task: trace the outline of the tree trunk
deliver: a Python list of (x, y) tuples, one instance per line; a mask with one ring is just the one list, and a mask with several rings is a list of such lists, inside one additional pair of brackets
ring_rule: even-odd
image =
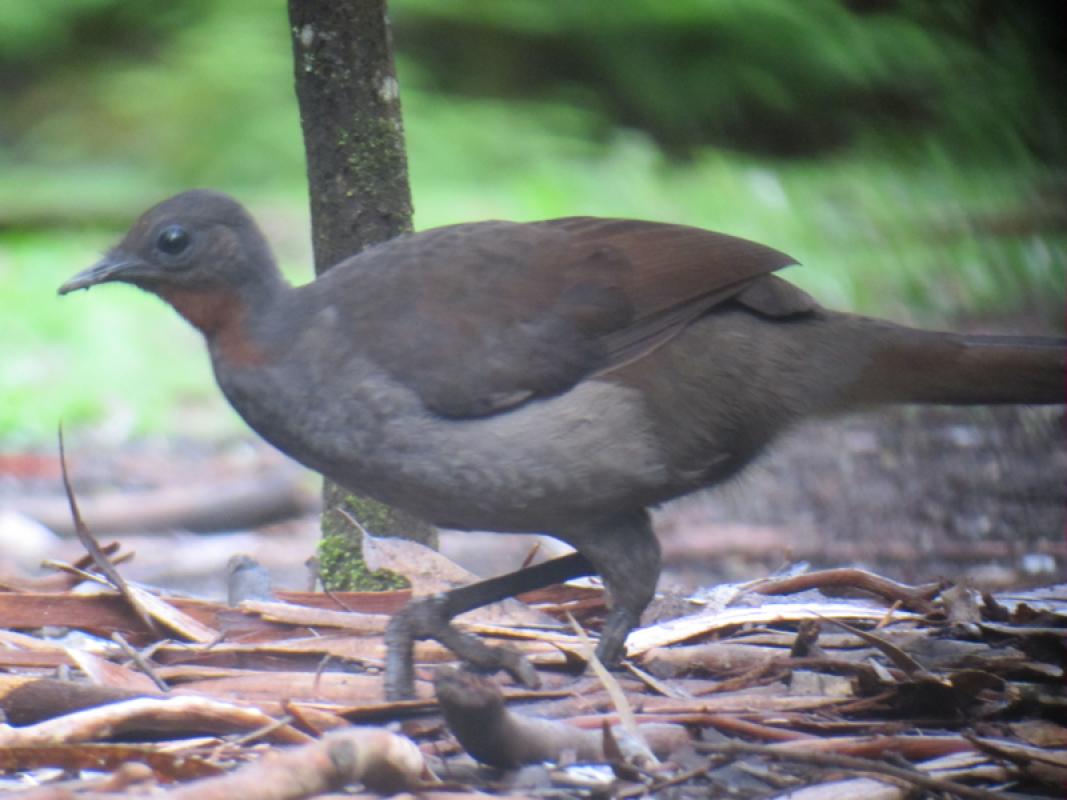
[[(412, 210), (401, 113), (385, 0), (289, 0), (288, 8), (294, 56), (295, 82), (306, 152), (316, 275), (364, 248), (411, 230)], [(324, 487), (320, 573), (325, 587), (332, 589), (387, 588), (398, 585), (395, 576), (368, 573), (362, 559), (362, 527), (378, 535), (402, 535), (436, 546), (436, 530), (404, 513), (363, 497), (358, 497), (327, 481)]]

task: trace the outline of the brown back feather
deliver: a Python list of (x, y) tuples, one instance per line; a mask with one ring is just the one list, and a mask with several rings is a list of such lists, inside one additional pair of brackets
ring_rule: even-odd
[(584, 379), (638, 359), (677, 334), (696, 317), (745, 289), (759, 278), (795, 261), (785, 254), (756, 243), (691, 227), (629, 220), (574, 217), (525, 224), (494, 221), (443, 227), (388, 242), (342, 262), (306, 288), (336, 298), (360, 298), (343, 316), (365, 352), (418, 393), (427, 407), (445, 416), (466, 417), (496, 413), (533, 399), (565, 391)]

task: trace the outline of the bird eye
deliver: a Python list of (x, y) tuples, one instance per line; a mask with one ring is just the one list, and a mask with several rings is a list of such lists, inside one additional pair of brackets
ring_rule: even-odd
[(190, 235), (186, 229), (179, 225), (170, 225), (162, 230), (157, 239), (157, 246), (160, 251), (169, 255), (177, 255), (187, 248), (191, 239)]

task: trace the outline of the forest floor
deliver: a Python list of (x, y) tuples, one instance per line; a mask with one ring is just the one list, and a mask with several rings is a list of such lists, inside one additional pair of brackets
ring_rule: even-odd
[[(38, 571), (43, 558), (93, 569), (71, 527), (58, 456), (44, 451), (3, 454), (0, 486), (0, 745), (0, 789), (22, 800), (113, 800), (122, 796), (327, 798), (348, 784), (387, 794), (406, 787), (425, 797), (668, 797), (688, 800), (725, 792), (737, 798), (866, 796), (902, 800), (913, 791), (959, 797), (1058, 797), (1067, 773), (1067, 729), (1052, 721), (1062, 706), (1062, 640), (1067, 611), (1063, 582), (1066, 455), (1063, 409), (931, 409), (860, 415), (797, 429), (732, 484), (677, 503), (655, 514), (666, 558), (661, 597), (628, 641), (628, 672), (580, 671), (590, 652), (573, 622), (595, 631), (604, 618), (604, 597), (596, 587), (560, 586), (462, 617), (469, 632), (519, 651), (536, 667), (540, 689), (454, 670), (444, 649), (423, 643), (415, 649), (415, 700), (398, 702), (383, 699), (384, 616), (406, 604), (410, 593), (309, 593), (306, 562), (317, 542), (317, 479), (260, 443), (154, 440), (116, 450), (73, 437), (68, 463), (83, 516), (126, 580), (166, 589), (159, 598), (124, 586), (99, 594), (73, 590), (85, 573)], [(534, 538), (445, 531), (441, 552), (477, 575), (514, 570), (535, 546)], [(274, 594), (230, 607), (225, 602), (230, 559), (250, 554), (270, 576)], [(415, 592), (446, 589), (434, 553), (393, 554), (412, 569)], [(552, 540), (541, 540), (539, 557), (553, 554)]]

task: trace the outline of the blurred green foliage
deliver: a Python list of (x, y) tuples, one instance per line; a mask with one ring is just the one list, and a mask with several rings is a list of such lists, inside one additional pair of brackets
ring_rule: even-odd
[[(1062, 41), (1055, 5), (1037, 0), (1014, 5), (993, 0), (887, 2), (827, 0), (615, 0), (610, 4), (569, 0), (450, 0), (395, 0), (392, 6), (405, 89), (445, 103), (450, 95), (496, 98), (506, 105), (528, 98), (588, 110), (590, 131), (606, 138), (618, 126), (638, 128), (673, 155), (712, 145), (777, 155), (818, 154), (874, 137), (879, 145), (911, 146), (916, 135), (948, 139), (959, 152), (983, 157), (1024, 152), (1062, 162), (1065, 146)], [(46, 0), (18, 4), (0, 20), (0, 93), (8, 111), (0, 125), (8, 154), (31, 160), (52, 158), (116, 160), (156, 169), (162, 178), (193, 182), (221, 177), (258, 186), (284, 186), (298, 179), (300, 150), (294, 125), (287, 25), (281, 0), (147, 0), (133, 4), (115, 0)], [(282, 158), (274, 170), (263, 170), (264, 155)]]
[(818, 153), (873, 136), (883, 142), (924, 132), (947, 137), (981, 155), (1023, 143), (1046, 152), (1062, 151), (1064, 94), (1050, 91), (1063, 71), (1056, 56), (1059, 9), (1050, 3), (954, 2), (842, 2), (838, 0), (678, 0), (656, 3), (645, 0), (614, 0), (609, 7), (591, 2), (528, 0), (494, 3), (477, 0), (409, 0), (396, 4), (402, 41), (418, 67), (419, 86), (476, 95), (553, 97), (596, 109), (607, 123), (640, 127), (672, 153), (716, 143), (779, 155)]
[[(394, 0), (392, 6), (418, 227), (491, 217), (526, 219), (579, 213), (641, 217), (691, 223), (761, 240), (793, 254), (807, 266), (788, 275), (831, 305), (929, 322), (949, 316), (1034, 312), (1061, 323), (1065, 269), (1065, 80), (1058, 6), (1038, 0), (1015, 4), (986, 0), (699, 0), (590, 2), (586, 0)], [(13, 4), (0, 19), (0, 309), (6, 327), (0, 341), (0, 441), (39, 441), (53, 434), (57, 418), (127, 431), (176, 428), (214, 434), (234, 427), (206, 409), (221, 409), (198, 340), (153, 299), (117, 286), (94, 291), (93, 297), (54, 298), (57, 284), (88, 261), (147, 204), (195, 184), (236, 192), (254, 208), (296, 280), (309, 276), (303, 164), (285, 7), (281, 0), (40, 0)]]

